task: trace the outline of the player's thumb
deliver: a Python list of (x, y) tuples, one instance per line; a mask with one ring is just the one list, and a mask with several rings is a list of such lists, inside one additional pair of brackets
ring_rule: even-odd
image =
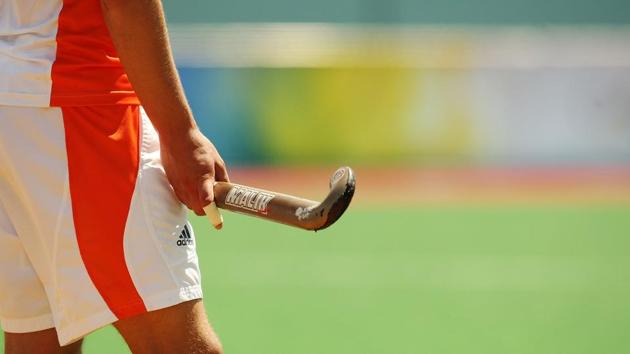
[(214, 189), (213, 191), (214, 184), (214, 180), (211, 178), (207, 178), (202, 181), (202, 182), (200, 186), (199, 195), (202, 208), (208, 205), (214, 201)]

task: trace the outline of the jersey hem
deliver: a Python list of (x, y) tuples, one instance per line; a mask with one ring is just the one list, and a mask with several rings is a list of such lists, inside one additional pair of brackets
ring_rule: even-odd
[(51, 95), (49, 104), (51, 107), (66, 106), (84, 106), (107, 105), (139, 105), (140, 103), (139, 99), (134, 91), (116, 91), (103, 94), (85, 95)]
[(33, 107), (50, 107), (50, 94), (34, 94), (22, 93), (4, 92), (0, 92), (0, 105), (5, 106)]
[(57, 95), (51, 96), (48, 94), (34, 94), (22, 93), (0, 92), (0, 106), (37, 107), (45, 108), (52, 107), (57, 107), (111, 105), (140, 105), (140, 101), (134, 91), (120, 91), (103, 94), (87, 95)]

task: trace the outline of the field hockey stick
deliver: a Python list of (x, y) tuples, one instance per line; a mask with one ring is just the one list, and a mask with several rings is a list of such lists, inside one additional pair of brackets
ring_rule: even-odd
[(348, 207), (352, 199), (355, 189), (355, 175), (350, 167), (341, 167), (332, 176), (329, 183), (330, 191), (322, 203), (293, 196), (227, 182), (217, 182), (214, 187), (215, 202), (203, 209), (216, 229), (220, 229), (223, 221), (216, 207), (277, 222), (294, 226), (303, 229), (316, 231), (326, 228), (339, 219)]

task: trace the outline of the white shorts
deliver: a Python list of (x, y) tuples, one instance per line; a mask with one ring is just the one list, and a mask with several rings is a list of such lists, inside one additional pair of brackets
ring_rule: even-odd
[(36, 108), (0, 106), (0, 321), (5, 332), (21, 333), (56, 328), (61, 346), (68, 344), (103, 326), (121, 319), (202, 297), (200, 276), (193, 232), (187, 220), (187, 210), (176, 198), (166, 178), (160, 159), (158, 137), (142, 109), (134, 105)]

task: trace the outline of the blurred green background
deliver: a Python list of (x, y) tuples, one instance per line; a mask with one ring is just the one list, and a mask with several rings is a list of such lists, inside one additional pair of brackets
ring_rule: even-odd
[[(618, 0), (592, 1), (414, 1), (408, 0), (238, 1), (166, 0), (165, 4), (174, 52), (187, 95), (202, 128), (218, 146), (236, 180), (314, 198), (325, 192), (327, 180), (303, 181), (292, 176), (318, 171), (325, 175), (341, 164), (359, 167), (356, 201), (337, 225), (316, 235), (226, 212), (225, 229), (217, 234), (204, 219), (194, 219), (207, 311), (229, 354), (392, 353), (630, 353), (630, 116), (630, 2)], [(87, 337), (85, 354), (129, 353), (114, 329), (109, 326)]]

